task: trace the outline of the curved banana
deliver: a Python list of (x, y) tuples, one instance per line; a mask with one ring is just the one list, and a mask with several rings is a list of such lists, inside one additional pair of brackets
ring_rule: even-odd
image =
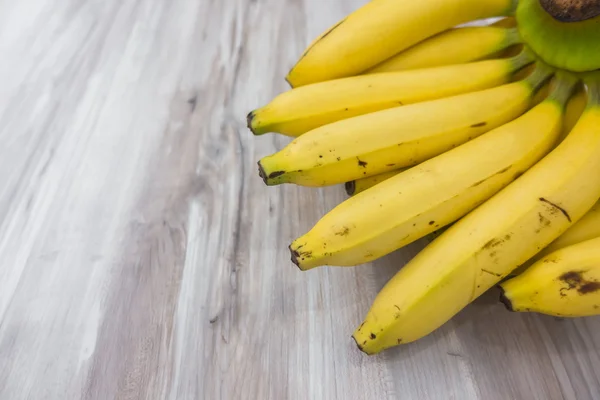
[(512, 270), (530, 258), (558, 237), (590, 210), (600, 197), (600, 83), (600, 76), (586, 77), (590, 95), (589, 105), (569, 136), (548, 155), (519, 178), (478, 208), (457, 222), (413, 259), (392, 278), (378, 295), (364, 321), (353, 335), (360, 348), (368, 354), (374, 354), (387, 348), (419, 339), (437, 329), (480, 295), (496, 284)]
[(520, 43), (520, 39), (517, 28), (504, 28), (489, 26), (483, 27), (466, 27), (454, 28), (436, 35), (398, 54), (366, 71), (366, 74), (424, 68), (465, 63), (476, 61), (497, 53), (513, 45)]
[(567, 247), (552, 253), (541, 259), (520, 275), (500, 284), (502, 291), (501, 300), (510, 311), (521, 312), (535, 312), (562, 317), (575, 317), (600, 315), (600, 236), (592, 239)]
[(393, 170), (413, 166), (446, 151), (516, 118), (530, 107), (531, 99), (537, 88), (549, 78), (548, 71), (536, 70), (536, 73), (524, 80), (481, 91), (389, 109), (347, 119), (323, 126), (297, 137), (282, 150), (259, 161), (259, 172), (267, 185), (290, 183), (306, 186), (323, 186), (343, 183)]
[(406, 170), (407, 169), (399, 169), (372, 176), (351, 181), (345, 183), (345, 188), (346, 192), (349, 196), (353, 196), (358, 194)]
[(426, 0), (414, 1), (379, 0), (369, 2), (332, 27), (317, 40), (312, 43), (286, 77), (292, 88), (312, 83), (356, 75), (429, 37), (459, 24), (480, 19), (511, 14), (515, 8), (515, 2), (511, 0)]
[(483, 61), (465, 64), (405, 71), (356, 76), (312, 84), (287, 91), (279, 95), (265, 106), (251, 112), (247, 118), (248, 126), (255, 135), (271, 132), (275, 132), (294, 137), (324, 125), (341, 120), (390, 108), (486, 89), (510, 82), (515, 72), (534, 61), (526, 52), (514, 58)]
[(344, 266), (354, 266), (375, 260), (417, 240), (457, 220), (475, 208), (507, 185), (537, 162), (553, 148), (562, 128), (562, 119), (565, 107), (576, 81), (570, 80), (559, 85), (556, 92), (546, 100), (519, 118), (458, 147), (403, 172), (343, 202), (327, 214), (307, 233), (293, 242), (290, 247), (293, 262), (303, 271), (323, 265)]

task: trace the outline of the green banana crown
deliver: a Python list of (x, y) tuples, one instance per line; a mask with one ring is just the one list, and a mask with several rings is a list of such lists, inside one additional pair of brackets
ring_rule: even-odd
[(521, 36), (524, 42), (528, 44), (535, 53), (548, 64), (558, 68), (576, 72), (585, 72), (600, 69), (600, 0), (520, 0), (516, 12), (516, 18)]

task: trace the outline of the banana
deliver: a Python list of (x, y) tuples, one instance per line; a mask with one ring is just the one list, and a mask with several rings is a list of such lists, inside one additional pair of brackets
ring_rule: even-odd
[(346, 192), (349, 196), (353, 196), (358, 194), (392, 177), (397, 175), (406, 170), (404, 169), (395, 170), (387, 172), (369, 177), (365, 178), (359, 179), (345, 183), (345, 188)]
[(413, 259), (390, 280), (376, 298), (364, 321), (353, 335), (359, 347), (367, 354), (373, 354), (397, 345), (414, 341), (434, 331), (479, 296), (497, 283), (510, 272), (557, 238), (588, 212), (600, 197), (600, 83), (600, 75), (586, 77), (590, 100), (586, 109), (571, 133), (561, 144), (522, 176), (451, 227)]
[(372, 261), (413, 242), (457, 220), (475, 208), (507, 185), (537, 162), (552, 149), (561, 131), (564, 109), (576, 82), (571, 79), (561, 83), (549, 98), (522, 116), (471, 141), (403, 172), (343, 202), (327, 214), (307, 233), (294, 241), (290, 247), (293, 261), (302, 271), (324, 265), (353, 266)]
[(483, 27), (466, 27), (454, 28), (436, 35), (398, 54), (366, 71), (365, 74), (395, 71), (407, 70), (465, 63), (480, 60), (520, 43), (520, 39), (517, 28), (504, 28), (489, 26)]
[(584, 87), (577, 92), (577, 93), (571, 100), (568, 105), (567, 108), (564, 126), (563, 129), (563, 133), (561, 137), (561, 142), (569, 134), (578, 121), (585, 108), (587, 104), (587, 94)]
[(482, 90), (510, 82), (513, 75), (534, 60), (524, 52), (511, 59), (490, 60), (464, 64), (405, 71), (356, 76), (312, 84), (287, 91), (277, 96), (268, 104), (250, 113), (247, 118), (249, 128), (256, 135), (273, 132), (295, 137), (326, 124), (377, 111), (414, 103)]
[(436, 34), (460, 24), (475, 20), (492, 17), (509, 15), (515, 10), (516, 2), (512, 0), (426, 0), (414, 1), (379, 0), (369, 2), (333, 26), (317, 40), (311, 44), (285, 78), (293, 88), (307, 84), (356, 75), (408, 48)]
[(338, 184), (386, 172), (416, 165), (514, 119), (527, 110), (536, 91), (550, 76), (546, 71), (539, 70), (524, 80), (481, 91), (397, 107), (343, 120), (317, 128), (296, 138), (279, 152), (259, 160), (259, 172), (267, 185), (290, 183), (306, 186), (322, 186)]
[(502, 294), (500, 299), (510, 311), (521, 312), (533, 312), (562, 317), (575, 317), (600, 315), (600, 236), (562, 249), (546, 256), (538, 261), (522, 274), (501, 284)]
[(600, 237), (600, 203), (597, 203), (585, 216), (549, 245), (543, 249), (532, 258), (511, 273), (514, 276), (522, 274), (528, 268), (533, 264), (549, 254), (566, 247), (589, 240), (596, 237)]

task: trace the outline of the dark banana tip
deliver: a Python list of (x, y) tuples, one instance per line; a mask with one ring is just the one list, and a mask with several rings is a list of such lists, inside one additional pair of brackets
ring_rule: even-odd
[(248, 113), (246, 118), (247, 124), (248, 129), (253, 133), (251, 134), (257, 135), (257, 134), (253, 128), (252, 123), (255, 117), (255, 111), (250, 111), (252, 112)]
[(347, 195), (352, 196), (354, 195), (356, 188), (356, 186), (355, 181), (350, 181), (345, 183), (345, 188)]
[(294, 264), (301, 270), (298, 259), (300, 255), (298, 252), (298, 251), (292, 249), (292, 245), (291, 245), (287, 248), (289, 248), (291, 256), (291, 260), (293, 264)]
[(264, 182), (264, 183), (268, 185), (268, 178), (266, 174), (260, 161), (258, 161), (258, 167), (259, 175), (262, 179)]
[(501, 286), (500, 288), (501, 292), (499, 300), (500, 300), (500, 302), (504, 304), (508, 311), (514, 312), (514, 309), (512, 303), (507, 297), (503, 288)]
[(368, 354), (364, 349), (360, 343), (358, 341), (355, 336), (356, 335), (352, 335), (351, 337), (354, 341), (358, 349), (365, 354), (369, 355)]

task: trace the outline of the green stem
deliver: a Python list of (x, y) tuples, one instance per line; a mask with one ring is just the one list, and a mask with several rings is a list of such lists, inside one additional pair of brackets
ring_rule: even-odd
[(520, 0), (512, 0), (512, 3), (510, 9), (507, 14), (507, 16), (514, 16), (518, 7), (519, 1)]
[(535, 95), (540, 88), (542, 87), (551, 79), (555, 72), (553, 69), (542, 62), (538, 60), (536, 63), (535, 70), (524, 80), (532, 86), (532, 95)]
[(505, 28), (503, 29), (507, 29), (506, 36), (507, 37), (506, 42), (508, 46), (506, 47), (522, 43), (523, 41), (517, 27), (512, 27), (514, 28)]
[(564, 109), (565, 109), (568, 102), (573, 95), (576, 91), (580, 82), (580, 78), (572, 74), (565, 71), (557, 71), (555, 78), (555, 85), (552, 91), (548, 97), (548, 100), (555, 101)]
[(536, 61), (535, 56), (525, 46), (522, 51), (517, 55), (510, 58), (509, 60), (512, 64), (513, 70), (515, 73), (519, 71), (525, 67), (535, 62)]
[(588, 91), (588, 107), (593, 105), (594, 106), (600, 106), (600, 72), (594, 72), (588, 74), (584, 78), (584, 83), (586, 84)]

